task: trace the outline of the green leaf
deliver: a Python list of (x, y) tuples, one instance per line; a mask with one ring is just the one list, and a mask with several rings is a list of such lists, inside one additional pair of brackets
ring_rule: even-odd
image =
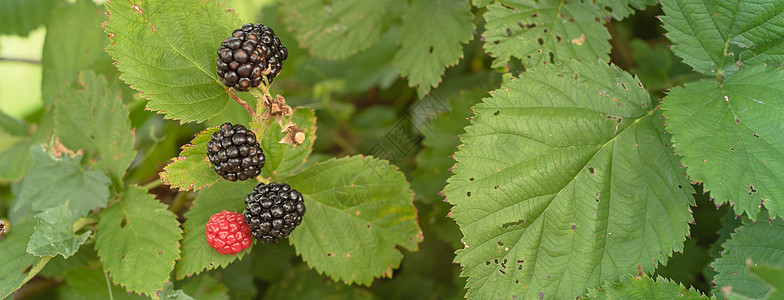
[[(359, 0), (303, 0), (299, 1), (284, 1), (279, 10), (289, 31), (293, 31), (301, 47), (308, 48), (312, 56), (323, 58), (336, 59), (345, 58), (376, 43), (391, 24), (402, 15), (406, 8), (406, 1), (390, 0), (371, 1)], [(287, 41), (283, 41), (283, 45), (287, 45)]]
[(342, 299), (375, 299), (369, 291), (363, 288), (350, 286), (342, 283), (336, 283), (303, 266), (295, 268), (292, 268), (281, 278), (266, 291), (265, 299), (331, 299), (335, 300)]
[(15, 118), (8, 115), (2, 111), (0, 111), (0, 131), (5, 132), (13, 136), (28, 136), (28, 131), (27, 127), (23, 121)]
[(714, 278), (715, 288), (713, 293), (719, 295), (730, 287), (732, 292), (751, 298), (762, 298), (771, 291), (770, 286), (752, 275), (748, 270), (747, 261), (753, 264), (768, 264), (780, 266), (784, 263), (784, 221), (779, 218), (766, 221), (768, 215), (763, 211), (760, 216), (760, 221), (755, 222), (749, 218), (745, 218), (742, 224), (722, 246), (724, 250), (721, 257), (714, 261), (711, 265), (718, 272)]
[(114, 283), (118, 283), (124, 286), (128, 291), (140, 293), (150, 296), (157, 291), (163, 289), (164, 285), (169, 279), (169, 274), (174, 267), (175, 261), (180, 257), (179, 242), (182, 233), (175, 214), (167, 210), (167, 206), (161, 203), (143, 189), (134, 185), (128, 188), (121, 197), (120, 201), (107, 208), (103, 213), (97, 226), (96, 241), (96, 249), (106, 272), (112, 277)]
[(771, 286), (771, 293), (767, 295), (767, 299), (780, 299), (784, 298), (784, 266), (780, 266), (776, 267), (763, 264), (758, 265), (754, 264), (756, 265), (750, 267), (750, 272), (758, 277)]
[[(397, 45), (397, 28), (391, 28), (376, 44), (342, 60), (329, 60), (306, 56), (302, 64), (309, 67), (297, 70), (296, 74), (292, 74), (298, 82), (314, 84), (314, 98), (326, 99), (332, 93), (363, 93), (374, 87), (378, 87), (383, 90), (390, 88), (400, 77), (397, 69), (392, 63), (395, 55), (399, 49)], [(330, 106), (330, 110), (337, 111), (344, 109), (340, 107)], [(338, 105), (346, 103), (344, 102), (333, 101), (329, 103)]]
[(9, 232), (5, 239), (0, 242), (0, 298), (4, 299), (23, 285), (27, 279), (32, 278), (41, 268), (34, 267), (36, 262), (44, 260), (26, 252), (26, 248), (34, 229), (35, 221), (31, 214), (27, 214), (15, 223), (11, 224)]
[(758, 66), (745, 68), (726, 78), (722, 84), (712, 80), (703, 80), (672, 89), (662, 103), (667, 124), (667, 131), (673, 134), (673, 144), (691, 178), (704, 183), (705, 191), (709, 191), (716, 204), (727, 202), (732, 204), (737, 214), (747, 213), (754, 220), (762, 204), (769, 209), (772, 218), (784, 216), (784, 190), (781, 185), (784, 178), (784, 139), (780, 132), (784, 124), (784, 99), (780, 98), (784, 90), (784, 73), (779, 69)]
[[(287, 243), (265, 244), (263, 251), (252, 252), (248, 257), (242, 259), (249, 260), (241, 264), (233, 264), (222, 270), (222, 278), (229, 288), (236, 291), (227, 280), (232, 277), (225, 274), (235, 269), (249, 269), (251, 282), (255, 278), (271, 282), (278, 280), (283, 276), (285, 272), (293, 268), (299, 263), (299, 259), (297, 259), (294, 247)], [(266, 266), (263, 268), (255, 268), (256, 264)], [(254, 289), (253, 294), (258, 292)]]
[(444, 191), (448, 201), (453, 204), (452, 215), (463, 232), (465, 248), (458, 251), (455, 261), (463, 266), (462, 276), (467, 277), (468, 298), (536, 298), (543, 294), (547, 298), (572, 298), (583, 294), (586, 289), (628, 273), (651, 272), (659, 262), (665, 262), (672, 252), (681, 250), (692, 219), (688, 206), (694, 203), (693, 190), (678, 159), (667, 146), (670, 138), (664, 131), (659, 111), (655, 111), (650, 97), (637, 79), (616, 67), (602, 63), (572, 62), (530, 70), (505, 83), (488, 98), (473, 107), (475, 114), (461, 139), (463, 143), (454, 156), (457, 163)]
[[(260, 253), (271, 253), (270, 249), (282, 244), (278, 243), (271, 247), (264, 247), (263, 251), (252, 252), (249, 256), (243, 258), (243, 262), (239, 263), (231, 264), (218, 272), (210, 272), (217, 275), (220, 281), (228, 290), (228, 295), (229, 299), (258, 299), (258, 288), (254, 282), (256, 278), (253, 273), (259, 271), (266, 273), (269, 269), (278, 269), (273, 267), (276, 264), (287, 264), (285, 270), (288, 270), (294, 257), (293, 248), (287, 245), (281, 245), (290, 248), (290, 257), (276, 256), (271, 260), (272, 264), (265, 264), (256, 260), (254, 256)], [(269, 281), (279, 280), (279, 276), (274, 276)], [(256, 267), (263, 264), (264, 268), (258, 268)]]
[(599, 288), (590, 290), (584, 299), (638, 299), (642, 300), (647, 299), (711, 299), (693, 288), (687, 288), (664, 277), (658, 277), (655, 281), (644, 274), (636, 276), (628, 274), (621, 277), (619, 282), (607, 282)]
[(275, 179), (288, 177), (307, 160), (313, 149), (313, 144), (316, 138), (316, 119), (314, 111), (309, 108), (300, 107), (295, 109), (291, 117), (292, 121), (305, 133), (306, 138), (304, 142), (293, 149), (291, 145), (279, 143), (285, 134), (281, 132), (280, 127), (275, 121), (266, 132), (261, 142), (261, 146), (266, 156), (264, 168), (262, 169), (261, 176), (265, 178), (271, 178)]
[(174, 283), (166, 283), (164, 288), (160, 295), (160, 300), (193, 300), (194, 298), (188, 295), (182, 290), (174, 290)]
[(784, 3), (776, 1), (760, 0), (743, 1), (739, 0), (723, 1), (689, 0), (661, 0), (662, 8), (665, 14), (661, 19), (667, 32), (667, 36), (673, 43), (672, 50), (696, 71), (705, 74), (728, 74), (738, 70), (737, 61), (744, 65), (761, 65), (767, 63), (779, 65), (784, 64), (784, 33), (781, 29), (784, 25)]
[(53, 257), (51, 261), (48, 262), (45, 268), (41, 270), (40, 275), (46, 277), (63, 277), (68, 271), (88, 264), (98, 262), (97, 254), (94, 247), (80, 247), (78, 251), (74, 255), (67, 258), (60, 256)]
[(413, 204), (413, 194), (403, 174), (385, 160), (355, 156), (321, 162), (287, 179), (287, 183), (304, 195), (307, 211), (302, 223), (290, 235), (290, 241), (295, 247), (297, 252), (309, 266), (339, 281), (369, 285), (375, 277), (391, 277), (393, 269), (399, 266), (402, 256), (397, 245), (414, 252), (422, 238), (417, 222), (416, 209)]
[(256, 181), (235, 182), (221, 181), (201, 191), (190, 209), (185, 215), (186, 220), (183, 226), (185, 232), (183, 240), (182, 258), (176, 265), (177, 280), (198, 274), (205, 270), (210, 270), (220, 267), (225, 267), (233, 261), (247, 254), (253, 246), (235, 255), (222, 255), (218, 253), (207, 244), (205, 236), (206, 232), (205, 225), (211, 216), (224, 210), (235, 212), (243, 212), (245, 207), (244, 199), (253, 189)]
[(710, 250), (711, 257), (715, 259), (720, 257), (723, 251), (722, 244), (730, 238), (732, 233), (742, 224), (740, 217), (736, 217), (735, 213), (731, 209), (724, 214), (721, 220), (721, 227), (718, 232), (718, 236), (715, 242), (712, 246)]
[(181, 0), (176, 1), (118, 0), (105, 3), (110, 19), (103, 24), (111, 42), (106, 51), (111, 55), (122, 74), (120, 78), (149, 100), (147, 109), (164, 114), (166, 118), (176, 119), (185, 122), (206, 120), (220, 112), (230, 100), (215, 72), (216, 51), (222, 41), (231, 35), (232, 31), (241, 25), (234, 10), (227, 10), (221, 1)]
[(18, 143), (23, 140), (23, 138), (12, 135), (6, 132), (1, 128), (0, 129), (0, 152), (2, 152), (10, 148), (14, 145)]
[(29, 139), (24, 139), (4, 151), (0, 152), (0, 182), (8, 180), (9, 181), (15, 181), (21, 179), (29, 171), (33, 164), (33, 163), (30, 153), (30, 149), (31, 143)]
[(55, 104), (55, 131), (63, 145), (71, 149), (84, 149), (91, 153), (98, 153), (92, 157), (91, 163), (94, 167), (109, 171), (115, 179), (120, 180), (134, 159), (136, 154), (134, 148), (135, 136), (131, 128), (128, 109), (123, 105), (120, 89), (113, 85), (109, 85), (104, 77), (90, 71), (80, 74), (79, 89), (65, 89)]
[(474, 30), (473, 17), (468, 2), (464, 0), (414, 0), (407, 13), (403, 15), (402, 22), (398, 35), (398, 41), (401, 45), (401, 49), (396, 53), (393, 63), (398, 69), (401, 75), (408, 78), (409, 86), (417, 88), (419, 98), (421, 98), (440, 83), (446, 66), (455, 66), (463, 56), (462, 43), (467, 43), (472, 39)]
[(47, 209), (35, 216), (38, 221), (27, 248), (27, 252), (37, 256), (53, 256), (60, 255), (67, 258), (73, 255), (86, 240), (92, 231), (85, 232), (80, 235), (74, 235), (73, 224), (75, 219), (71, 211), (65, 206), (58, 206)]
[[(114, 285), (107, 289), (107, 278), (100, 268), (91, 268), (85, 265), (69, 270), (65, 274), (65, 282), (69, 288), (73, 290), (76, 294), (86, 300), (91, 299), (147, 299), (138, 295), (127, 292), (120, 287)], [(109, 293), (111, 288), (111, 297)]]
[[(98, 24), (105, 20), (103, 8), (88, 0), (80, 0), (71, 5), (65, 5), (54, 12), (48, 26), (42, 57), (43, 72), (42, 79), (42, 98), (46, 107), (50, 105), (66, 85), (77, 81), (77, 72), (99, 65), (111, 65), (111, 59), (103, 50), (109, 42), (108, 38)], [(120, 93), (116, 88), (115, 93)]]
[(182, 286), (182, 292), (183, 292), (194, 299), (205, 300), (218, 300), (223, 299), (228, 300), (229, 298), (227, 287), (221, 282), (220, 282), (213, 276), (209, 274), (203, 274), (190, 280)]
[(635, 9), (638, 10), (643, 10), (646, 6), (650, 6), (658, 4), (658, 0), (599, 0), (595, 2), (600, 8), (600, 9), (604, 10), (604, 14), (612, 17), (617, 20), (621, 20), (630, 15), (634, 13)]
[(23, 183), (19, 201), (23, 203), (32, 203), (32, 210), (43, 211), (53, 207), (65, 205), (71, 212), (75, 219), (86, 215), (93, 209), (105, 207), (109, 196), (110, 179), (101, 171), (83, 171), (80, 165), (81, 155), (71, 157), (66, 153), (57, 158), (54, 153), (48, 152), (40, 145), (33, 145), (29, 150), (34, 163), (33, 167), (25, 179)]
[(27, 36), (33, 30), (46, 23), (49, 18), (51, 10), (58, 6), (59, 0), (40, 0), (36, 1), (22, 0), (0, 0), (0, 35), (14, 35)]
[(424, 149), (417, 154), (417, 168), (413, 173), (412, 185), (417, 197), (428, 203), (432, 203), (436, 200), (444, 200), (438, 194), (443, 189), (450, 174), (447, 170), (455, 164), (451, 156), (459, 144), (458, 134), (462, 134), (465, 126), (469, 125), (470, 107), (481, 101), (482, 97), (489, 95), (484, 89), (474, 89), (467, 92), (462, 92), (458, 95), (449, 99), (452, 108), (448, 113), (442, 114), (430, 122), (428, 130), (424, 134), (423, 144)]
[(527, 67), (539, 66), (545, 63), (554, 63), (571, 59), (587, 61), (594, 61), (598, 58), (608, 60), (611, 47), (609, 42), (610, 36), (605, 27), (601, 9), (589, 1), (568, 1), (503, 0), (488, 6), (488, 11), (484, 14), (487, 29), (483, 36), (486, 40), (484, 49), (494, 57), (493, 67), (504, 67), (512, 57), (517, 57)]
[(472, 5), (478, 8), (487, 6), (487, 5), (491, 4), (494, 0), (472, 0)]
[(206, 157), (207, 148), (207, 144), (211, 139), (211, 135), (219, 129), (219, 127), (211, 127), (197, 134), (190, 144), (185, 145), (181, 147), (182, 151), (178, 157), (173, 158), (173, 162), (166, 166), (163, 171), (159, 175), (163, 183), (170, 186), (170, 188), (179, 188), (180, 191), (192, 190), (197, 191), (203, 188), (210, 186), (222, 178), (214, 170), (212, 165)]

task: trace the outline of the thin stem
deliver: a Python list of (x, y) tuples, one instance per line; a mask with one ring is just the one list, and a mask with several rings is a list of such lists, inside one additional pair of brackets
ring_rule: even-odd
[(345, 153), (350, 155), (358, 153), (358, 152), (357, 148), (352, 145), (345, 139), (340, 135), (338, 131), (335, 131), (332, 136), (332, 141), (340, 147)]
[(90, 218), (82, 217), (84, 218), (79, 218), (73, 225), (73, 232), (75, 233), (79, 230), (88, 225), (90, 225), (96, 223), (95, 219)]
[(104, 272), (105, 281), (106, 281), (109, 294), (109, 299), (112, 300), (113, 300), (113, 295), (110, 281), (106, 272)]
[(141, 187), (144, 189), (148, 191), (152, 189), (156, 188), (162, 185), (163, 184), (161, 180), (159, 179), (148, 183)]
[(253, 108), (249, 106), (249, 104), (245, 102), (245, 101), (241, 99), (234, 93), (234, 89), (229, 87), (228, 91), (227, 91), (231, 98), (233, 99), (249, 112), (252, 117), (256, 115), (256, 114)]
[(723, 75), (721, 70), (717, 70), (716, 75), (716, 81), (721, 85), (723, 82)]
[(39, 263), (34, 266), (28, 273), (28, 274), (24, 280), (23, 279), (22, 285), (26, 284), (28, 282), (38, 274), (50, 260), (51, 260), (52, 256), (43, 256), (39, 262)]
[(0, 61), (16, 62), (23, 63), (34, 64), (38, 64), (40, 65), (42, 63), (41, 60), (28, 59), (20, 58), (16, 58), (0, 57)]
[(183, 206), (188, 198), (188, 196), (187, 198), (188, 192), (181, 192), (177, 193), (172, 204), (169, 209), (174, 213), (177, 214), (177, 213)]

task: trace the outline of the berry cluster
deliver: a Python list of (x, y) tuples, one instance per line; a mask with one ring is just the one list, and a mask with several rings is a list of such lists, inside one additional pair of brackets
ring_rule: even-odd
[(245, 213), (230, 212), (225, 210), (210, 217), (206, 225), (206, 238), (208, 245), (221, 254), (228, 255), (234, 255), (247, 248), (252, 244), (251, 237), (266, 243), (276, 243), (287, 237), (302, 222), (302, 218), (306, 210), (302, 194), (295, 190), (285, 183), (258, 183), (245, 199)]
[(258, 87), (263, 80), (263, 76), (267, 75), (267, 80), (271, 83), (282, 69), (282, 63), (288, 56), (288, 52), (271, 28), (262, 24), (253, 24), (249, 23), (240, 28), (234, 30), (231, 37), (225, 38), (217, 52), (218, 58), (216, 62), (217, 68), (217, 75), (222, 78), (223, 85), (231, 87), (238, 91), (246, 91), (251, 87)]
[(265, 163), (265, 156), (253, 132), (246, 129), (246, 127), (240, 124), (234, 125), (230, 123), (225, 123), (220, 126), (220, 130), (212, 134), (211, 141), (208, 142), (207, 157), (214, 166), (215, 172), (227, 180), (231, 181), (244, 180), (257, 177), (260, 173)]
[(249, 225), (254, 238), (261, 240), (266, 243), (275, 243), (288, 236), (295, 227), (301, 223), (305, 210), (304, 200), (302, 194), (291, 188), (288, 184), (282, 183), (272, 183), (266, 184), (262, 183), (258, 183), (252, 192), (247, 195), (245, 199), (246, 209), (244, 213), (245, 222)]
[[(302, 220), (305, 210), (303, 195), (284, 183), (258, 183), (245, 199), (245, 213), (223, 211), (212, 216), (206, 225), (206, 238), (208, 245), (221, 254), (234, 255), (252, 245), (251, 236), (265, 243), (275, 243), (287, 237)], [(266, 79), (270, 83), (281, 71), (283, 62), (288, 56), (288, 52), (275, 35), (273, 30), (265, 25), (249, 23), (234, 31), (231, 37), (226, 38), (218, 49), (217, 74), (222, 80), (223, 84), (238, 91), (246, 91), (253, 87), (257, 87)], [(259, 176), (265, 162), (265, 156), (253, 132), (239, 124), (223, 123), (213, 135), (207, 145), (207, 157), (214, 167), (214, 171), (228, 181), (245, 180)], [(287, 107), (290, 115), (291, 109), (282, 100), (278, 110)], [(272, 106), (266, 107), (273, 111)]]

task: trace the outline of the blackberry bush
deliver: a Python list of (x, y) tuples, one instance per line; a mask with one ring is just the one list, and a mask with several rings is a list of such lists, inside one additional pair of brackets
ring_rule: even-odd
[(250, 227), (253, 237), (265, 243), (276, 243), (285, 238), (301, 223), (305, 210), (304, 200), (302, 194), (291, 188), (288, 184), (282, 183), (258, 183), (255, 187), (253, 191), (248, 194), (245, 199), (246, 209), (244, 213), (244, 217), (245, 221)]
[(265, 163), (265, 156), (257, 141), (254, 133), (241, 124), (233, 125), (230, 123), (225, 123), (220, 126), (220, 130), (212, 134), (211, 139), (207, 145), (207, 157), (214, 167), (215, 172), (220, 175), (225, 179), (230, 181), (245, 180), (258, 176)]
[(282, 63), (288, 56), (288, 50), (282, 44), (271, 28), (262, 24), (253, 24), (249, 23), (233, 31), (232, 36), (225, 38), (217, 52), (218, 56), (216, 62), (218, 75), (226, 87), (232, 87), (238, 91), (246, 91), (252, 87), (258, 87), (262, 82), (265, 75), (270, 84), (282, 69)]

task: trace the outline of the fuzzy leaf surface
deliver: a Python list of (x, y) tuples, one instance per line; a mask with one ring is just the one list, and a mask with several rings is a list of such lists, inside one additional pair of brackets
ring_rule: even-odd
[(32, 210), (43, 211), (53, 207), (65, 205), (71, 211), (74, 218), (78, 218), (86, 215), (93, 209), (105, 207), (110, 194), (109, 190), (110, 180), (102, 171), (84, 171), (80, 165), (81, 156), (70, 157), (66, 154), (59, 158), (44, 150), (41, 145), (33, 145), (29, 150), (34, 163), (32, 168), (25, 178), (19, 200), (22, 203), (32, 203)]
[(111, 59), (103, 50), (110, 41), (99, 25), (106, 17), (102, 6), (96, 4), (89, 0), (80, 0), (71, 5), (65, 5), (54, 12), (48, 26), (42, 57), (43, 72), (42, 77), (42, 97), (47, 108), (53, 102), (65, 85), (77, 81), (78, 72), (99, 65), (107, 65), (111, 67)]
[(717, 272), (714, 278), (715, 288), (713, 294), (721, 295), (723, 287), (730, 286), (733, 293), (753, 298), (762, 298), (771, 291), (770, 286), (750, 273), (747, 264), (748, 259), (754, 264), (766, 264), (778, 266), (784, 265), (784, 221), (779, 218), (768, 221), (764, 211), (756, 223), (749, 218), (744, 218), (742, 225), (731, 234), (731, 238), (722, 245), (724, 250), (721, 257), (714, 261), (711, 265)]
[(32, 214), (27, 214), (16, 222), (11, 224), (9, 233), (0, 244), (0, 298), (5, 298), (22, 286), (25, 278), (35, 276), (28, 269), (41, 259), (27, 252), (26, 251), (27, 244), (34, 231), (35, 221)]
[(223, 40), (231, 35), (232, 31), (242, 25), (233, 10), (228, 12), (221, 1), (211, 0), (203, 1), (193, 0), (160, 1), (142, 0), (113, 0), (105, 3), (110, 19), (103, 24), (106, 33), (110, 38), (110, 44), (106, 49), (122, 73), (121, 78), (148, 100), (147, 109), (164, 114), (168, 118), (188, 122), (192, 121), (201, 122), (219, 113), (231, 99), (226, 92), (216, 73), (217, 50)]
[(122, 285), (129, 291), (151, 296), (157, 291), (163, 289), (164, 285), (169, 279), (169, 273), (173, 270), (176, 259), (180, 257), (179, 241), (182, 233), (175, 215), (167, 209), (168, 207), (160, 202), (140, 187), (133, 185), (127, 188), (119, 201), (104, 210), (97, 226), (96, 241), (96, 249), (105, 270), (109, 275), (114, 283)]
[(235, 182), (221, 181), (201, 191), (194, 201), (193, 206), (185, 215), (186, 220), (183, 226), (185, 232), (182, 245), (182, 258), (176, 266), (177, 279), (181, 279), (220, 267), (225, 267), (238, 258), (242, 258), (245, 254), (249, 253), (253, 246), (235, 255), (222, 255), (218, 253), (207, 244), (205, 236), (206, 232), (206, 224), (211, 216), (224, 210), (235, 212), (243, 212), (245, 208), (244, 200), (247, 194), (251, 192), (256, 183), (253, 179), (247, 181)]
[(163, 171), (159, 175), (164, 184), (168, 185), (172, 188), (177, 188), (181, 191), (193, 190), (196, 191), (209, 186), (222, 179), (214, 170), (213, 166), (207, 158), (207, 144), (211, 139), (211, 135), (220, 129), (217, 127), (211, 127), (197, 134), (190, 144), (185, 145), (181, 147), (182, 151), (178, 157), (173, 158), (173, 162), (166, 166)]
[[(301, 47), (309, 49), (311, 55), (319, 58), (338, 59), (345, 58), (376, 43), (387, 30), (392, 22), (396, 21), (405, 10), (407, 5), (405, 1), (389, 0), (370, 1), (362, 0), (303, 0), (299, 1), (283, 1), (280, 10), (285, 25), (294, 33)], [(282, 41), (285, 46), (290, 41)]]
[(403, 254), (395, 247), (399, 246), (415, 252), (422, 237), (417, 222), (416, 209), (413, 204), (413, 194), (403, 174), (386, 161), (370, 157), (355, 156), (321, 162), (287, 179), (287, 183), (303, 194), (307, 210), (302, 222), (291, 234), (289, 239), (305, 262), (320, 273), (324, 273), (338, 281), (368, 285), (377, 277), (390, 277), (393, 269), (398, 267)]
[(40, 26), (45, 24), (50, 15), (51, 10), (56, 7), (60, 0), (40, 0), (36, 1), (22, 0), (0, 0), (0, 35), (14, 35), (27, 36), (33, 30)]
[(433, 203), (444, 199), (438, 195), (442, 190), (451, 174), (448, 170), (455, 162), (451, 157), (460, 142), (457, 136), (463, 133), (463, 128), (469, 125), (470, 108), (488, 94), (484, 89), (474, 89), (449, 99), (452, 109), (447, 113), (441, 114), (430, 122), (429, 128), (424, 134), (423, 144), (424, 149), (417, 154), (417, 169), (413, 172), (412, 185), (417, 197), (428, 203)]
[(452, 215), (464, 234), (465, 248), (457, 251), (456, 261), (463, 266), (462, 276), (468, 277), (468, 298), (539, 298), (573, 298), (584, 294), (587, 289), (627, 273), (651, 272), (674, 251), (681, 251), (692, 217), (689, 211), (693, 190), (678, 159), (672, 155), (659, 112), (654, 110), (650, 97), (637, 79), (616, 67), (602, 63), (571, 63), (534, 69), (504, 84), (481, 103), (472, 107), (475, 114), (461, 139), (463, 143), (454, 156), (457, 163), (444, 191), (447, 199), (453, 206)]
[(502, 0), (490, 5), (484, 15), (486, 22), (486, 31), (483, 35), (486, 40), (484, 50), (495, 58), (491, 67), (504, 67), (512, 57), (517, 57), (527, 67), (540, 66), (544, 63), (553, 63), (572, 59), (586, 61), (594, 61), (598, 58), (608, 61), (610, 49), (610, 35), (604, 26), (603, 11), (589, 1), (568, 1)]
[(314, 111), (309, 108), (299, 107), (294, 110), (291, 120), (305, 133), (305, 141), (294, 148), (288, 144), (278, 143), (284, 138), (285, 134), (281, 132), (280, 127), (275, 121), (266, 132), (260, 144), (265, 154), (265, 164), (260, 175), (264, 178), (284, 178), (291, 175), (294, 171), (304, 163), (311, 153), (313, 149), (313, 145), (316, 138), (316, 117)]
[(414, 0), (407, 13), (403, 15), (401, 27), (398, 32), (398, 42), (402, 48), (396, 53), (393, 63), (398, 69), (401, 75), (408, 78), (409, 86), (417, 88), (420, 99), (432, 88), (437, 87), (446, 67), (456, 65), (463, 56), (462, 44), (470, 41), (473, 37), (473, 17), (468, 2), (464, 0)]
[(113, 85), (109, 85), (104, 77), (89, 71), (81, 74), (80, 87), (76, 89), (65, 89), (56, 102), (55, 107), (55, 130), (63, 145), (71, 149), (84, 149), (92, 153), (98, 153), (94, 157), (97, 161), (92, 163), (94, 167), (110, 171), (115, 179), (120, 180), (134, 159), (136, 154), (134, 149), (135, 137), (131, 127), (128, 109), (123, 105), (120, 89)]
[(682, 58), (684, 62), (702, 74), (731, 73), (738, 69), (737, 61), (744, 65), (761, 65), (767, 63), (777, 65), (784, 64), (784, 11), (784, 2), (763, 0), (738, 0), (720, 1), (698, 0), (661, 0), (662, 8), (665, 14), (661, 19), (667, 32), (667, 37), (673, 42), (672, 51)]
[(646, 275), (638, 276), (628, 274), (621, 277), (620, 282), (608, 282), (596, 289), (591, 289), (588, 293), (586, 299), (627, 299), (631, 300), (660, 299), (711, 299), (693, 288), (688, 288), (678, 283), (669, 280), (663, 277), (658, 277), (655, 281)]
[(687, 84), (683, 87), (673, 88), (662, 103), (667, 124), (667, 131), (673, 134), (673, 144), (691, 178), (704, 183), (705, 187), (717, 204), (729, 201), (737, 214), (747, 213), (754, 220), (762, 204), (768, 209), (772, 217), (784, 217), (784, 137), (781, 133), (784, 123), (784, 74), (781, 69), (759, 66), (745, 68), (727, 77), (722, 84), (712, 80), (705, 80)]
[(34, 216), (38, 221), (27, 248), (27, 252), (39, 257), (44, 256), (53, 256), (60, 255), (67, 258), (73, 255), (86, 240), (92, 231), (85, 232), (80, 235), (75, 235), (73, 231), (73, 224), (75, 219), (71, 211), (65, 206), (57, 206), (48, 209)]

